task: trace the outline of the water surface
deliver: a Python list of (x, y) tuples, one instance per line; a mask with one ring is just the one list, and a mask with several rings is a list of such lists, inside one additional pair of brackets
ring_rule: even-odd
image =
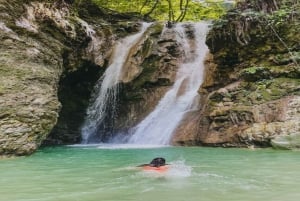
[[(137, 148), (128, 146), (94, 145), (95, 146), (51, 147), (41, 149), (30, 157), (25, 157), (0, 160), (0, 201), (7, 201), (121, 201), (125, 200), (132, 201), (163, 201), (167, 200), (178, 201), (268, 201), (298, 201), (300, 197), (300, 153), (296, 151), (281, 151), (269, 149), (258, 149), (254, 150), (242, 149), (234, 149), (187, 147), (147, 147)], [(143, 172), (135, 166), (149, 162), (153, 158), (158, 156), (166, 158), (171, 165), (170, 171), (166, 173)]]

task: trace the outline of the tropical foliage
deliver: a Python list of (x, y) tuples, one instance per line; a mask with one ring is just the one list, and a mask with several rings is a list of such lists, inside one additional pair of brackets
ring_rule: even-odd
[(223, 15), (226, 9), (226, 5), (223, 0), (129, 0), (93, 0), (98, 6), (113, 10), (120, 12), (130, 13), (131, 12), (138, 13), (146, 17), (150, 17), (157, 20), (169, 21), (173, 22), (186, 21), (196, 21), (206, 19), (216, 19)]

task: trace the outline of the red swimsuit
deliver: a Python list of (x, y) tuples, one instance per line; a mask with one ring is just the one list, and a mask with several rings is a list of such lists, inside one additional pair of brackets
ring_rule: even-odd
[(151, 171), (164, 172), (168, 170), (170, 168), (166, 165), (157, 167), (148, 165), (146, 166), (141, 167), (143, 168), (143, 170), (147, 171)]

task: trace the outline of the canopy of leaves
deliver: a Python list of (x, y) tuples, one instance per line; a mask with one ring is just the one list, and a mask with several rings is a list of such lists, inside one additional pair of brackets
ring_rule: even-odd
[(93, 0), (98, 6), (117, 11), (123, 13), (139, 13), (142, 15), (148, 16), (155, 20), (168, 21), (195, 21), (213, 19), (217, 19), (224, 14), (228, 5), (224, 0), (129, 0)]

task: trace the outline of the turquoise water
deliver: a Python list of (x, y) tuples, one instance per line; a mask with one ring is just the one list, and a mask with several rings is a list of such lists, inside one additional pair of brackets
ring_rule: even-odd
[[(43, 148), (30, 157), (25, 157), (0, 160), (0, 201), (7, 201), (127, 201), (166, 201), (256, 201), (300, 201), (300, 152), (294, 151), (281, 151), (269, 149), (257, 149), (253, 150), (243, 149), (234, 149), (187, 147), (139, 148), (128, 148), (104, 146), (92, 146), (90, 147), (57, 147)], [(153, 157), (164, 156), (171, 165), (170, 171), (166, 173), (144, 172), (135, 167), (140, 164), (149, 162)]]

